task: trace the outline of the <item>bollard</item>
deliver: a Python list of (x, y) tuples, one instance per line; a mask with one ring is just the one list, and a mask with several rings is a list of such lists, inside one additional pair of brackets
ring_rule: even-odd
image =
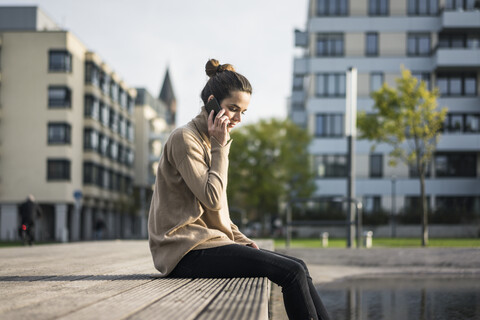
[(372, 246), (372, 242), (373, 232), (371, 231), (367, 231), (363, 233), (364, 239), (364, 247), (367, 248), (371, 248)]
[(327, 232), (323, 232), (322, 235), (322, 247), (324, 248), (328, 247), (328, 241), (329, 233)]

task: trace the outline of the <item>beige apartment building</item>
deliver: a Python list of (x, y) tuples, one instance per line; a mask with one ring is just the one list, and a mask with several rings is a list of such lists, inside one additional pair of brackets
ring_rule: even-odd
[(135, 105), (136, 90), (128, 86), (96, 53), (92, 52), (72, 33), (61, 29), (37, 7), (0, 7), (0, 240), (16, 240), (19, 222), (18, 205), (23, 202), (28, 194), (33, 194), (43, 210), (43, 218), (37, 220), (35, 231), (37, 240), (73, 241), (83, 239), (94, 239), (96, 222), (103, 221), (106, 226), (102, 238), (132, 237), (135, 232), (135, 221), (139, 219), (134, 209), (133, 190), (135, 145), (134, 141)]

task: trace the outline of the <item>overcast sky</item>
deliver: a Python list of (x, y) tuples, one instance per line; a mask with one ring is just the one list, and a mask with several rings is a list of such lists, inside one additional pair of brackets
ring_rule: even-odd
[(169, 66), (178, 105), (177, 125), (183, 125), (196, 115), (203, 104), (199, 97), (207, 78), (203, 69), (208, 58), (215, 58), (222, 63), (231, 63), (251, 81), (254, 91), (249, 109), (244, 120), (248, 123), (255, 122), (260, 118), (285, 117), (287, 99), (290, 94), (294, 55), (300, 52), (294, 48), (294, 28), (304, 29), (306, 24), (307, 0), (77, 0), (0, 0), (0, 5), (38, 5), (56, 22), (76, 35), (90, 50), (96, 52), (131, 87), (146, 87), (154, 96), (158, 96), (165, 70)]

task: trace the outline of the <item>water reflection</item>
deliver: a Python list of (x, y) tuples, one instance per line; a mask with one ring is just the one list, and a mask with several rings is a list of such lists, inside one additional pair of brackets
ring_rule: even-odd
[(480, 319), (480, 277), (461, 277), (457, 278), (447, 277), (417, 276), (363, 278), (359, 279), (347, 279), (319, 286), (318, 290), (332, 319), (341, 320), (428, 320), (432, 319), (439, 320), (447, 319), (466, 320)]

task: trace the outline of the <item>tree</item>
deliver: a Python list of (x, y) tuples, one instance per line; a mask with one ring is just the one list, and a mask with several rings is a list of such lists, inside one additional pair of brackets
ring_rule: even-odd
[(402, 76), (396, 79), (397, 89), (389, 87), (385, 82), (378, 91), (371, 93), (374, 103), (373, 114), (359, 113), (357, 120), (357, 125), (361, 132), (359, 138), (364, 138), (375, 142), (372, 149), (379, 143), (385, 143), (394, 148), (390, 153), (390, 165), (395, 167), (398, 161), (402, 161), (411, 167), (418, 175), (420, 183), (422, 226), (422, 246), (428, 246), (428, 213), (425, 189), (425, 176), (428, 163), (432, 160), (440, 134), (441, 129), (447, 112), (447, 108), (437, 109), (438, 89), (428, 90), (424, 81), (419, 84), (417, 79), (411, 75), (410, 71), (402, 67)]
[(230, 205), (247, 209), (255, 218), (259, 218), (268, 213), (275, 214), (279, 212), (279, 202), (287, 201), (293, 196), (308, 197), (315, 191), (314, 176), (309, 161), (308, 146), (311, 140), (311, 135), (288, 120), (284, 121), (273, 119), (271, 120), (263, 120), (257, 123), (243, 126), (230, 133), (233, 141), (229, 157), (230, 161), (229, 180), (227, 192)]

